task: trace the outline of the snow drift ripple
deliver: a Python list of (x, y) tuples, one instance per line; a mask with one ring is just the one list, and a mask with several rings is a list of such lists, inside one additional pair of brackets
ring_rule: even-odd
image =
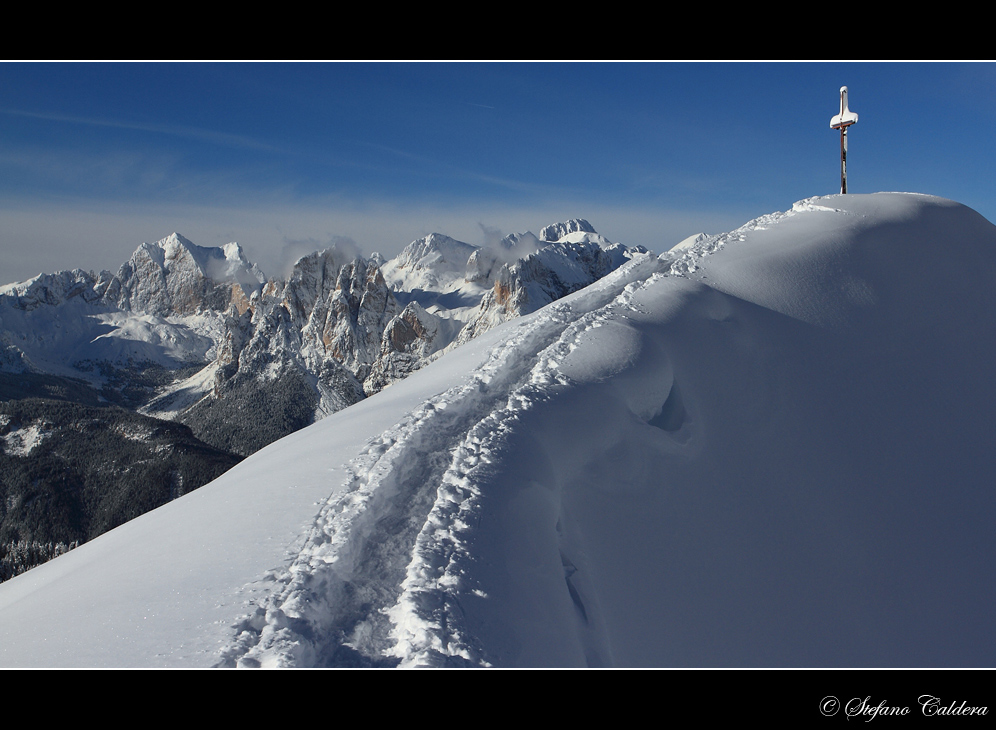
[[(508, 333), (468, 383), (433, 398), (375, 440), (351, 463), (349, 479), (320, 510), (303, 548), (287, 570), (271, 573), (275, 586), (268, 598), (234, 627), (236, 638), (222, 651), (219, 666), (488, 666), (491, 662), (471, 632), (460, 624), (460, 601), (483, 592), (463, 579), (473, 558), (468, 540), (479, 517), (480, 480), (520, 416), (566, 382), (558, 367), (581, 333), (608, 320), (610, 312), (634, 307), (632, 292), (661, 276), (687, 277), (696, 271), (699, 260), (787, 216), (810, 210), (803, 204), (789, 211), (762, 216), (729, 233), (705, 238), (686, 249), (667, 252), (658, 257), (642, 255), (592, 285), (508, 325)], [(578, 628), (579, 649), (590, 666), (611, 662), (578, 589), (575, 563), (562, 551), (565, 585), (582, 623)]]
[[(507, 401), (471, 428), (453, 454), (451, 466), (443, 476), (435, 503), (418, 537), (397, 604), (387, 612), (395, 626), (391, 635), (397, 642), (389, 652), (401, 659), (401, 666), (451, 666), (465, 663), (483, 666), (505, 663), (482, 648), (478, 627), (466, 626), (467, 602), (489, 598), (473, 576), (481, 575), (480, 557), (474, 553), (480, 524), (487, 510), (484, 504), (489, 478), (507, 450), (507, 442), (527, 412), (574, 383), (563, 367), (583, 337), (640, 311), (633, 295), (662, 276), (673, 276), (670, 257), (664, 255), (655, 261), (647, 260), (629, 267), (625, 280), (617, 282), (611, 299), (596, 294), (596, 285), (557, 303), (564, 309), (572, 307), (576, 315), (555, 340), (540, 352), (527, 376), (509, 393)], [(565, 589), (570, 601), (576, 654), (589, 666), (610, 666), (613, 662), (597, 606), (597, 597), (585, 591), (580, 570), (571, 557), (572, 548), (564, 538), (559, 518), (556, 528)], [(687, 262), (717, 250), (722, 243), (713, 237), (682, 258)], [(653, 421), (672, 399), (677, 384), (667, 378), (664, 400), (647, 419)], [(559, 514), (559, 488), (554, 490), (552, 511)]]
[[(269, 597), (234, 627), (236, 638), (222, 651), (219, 666), (363, 666), (395, 664), (399, 656), (391, 621), (398, 621), (397, 597), (410, 587), (409, 575), (437, 571), (427, 565), (455, 539), (461, 525), (454, 516), (473, 510), (473, 489), (458, 477), (469, 458), (465, 441), (486, 430), (509, 398), (523, 398), (515, 390), (520, 383), (536, 378), (534, 365), (540, 351), (575, 320), (579, 306), (582, 311), (604, 305), (628, 285), (646, 277), (661, 265), (653, 256), (641, 256), (588, 289), (553, 304), (535, 315), (506, 324), (508, 334), (470, 381), (433, 398), (369, 444), (350, 466), (350, 477), (320, 510), (303, 548), (286, 571), (275, 571), (270, 577), (276, 584)], [(442, 625), (426, 643), (446, 647), (444, 664), (488, 664), (481, 654), (453, 635), (441, 645)], [(422, 539), (425, 566), (409, 566), (413, 553), (420, 554), (418, 539)], [(417, 663), (440, 663), (422, 652)], [(426, 536), (436, 532), (434, 547), (426, 548)], [(453, 505), (457, 512), (441, 509), (441, 505)], [(413, 592), (399, 602), (408, 606)]]

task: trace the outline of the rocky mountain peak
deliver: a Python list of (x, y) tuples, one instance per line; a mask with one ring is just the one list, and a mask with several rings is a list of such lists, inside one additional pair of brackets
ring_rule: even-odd
[(383, 267), (383, 273), (386, 280), (393, 289), (445, 290), (457, 285), (464, 280), (468, 261), (478, 247), (468, 244), (438, 233), (433, 233), (409, 243), (398, 257), (386, 263)]
[(119, 270), (114, 283), (107, 288), (107, 296), (124, 309), (163, 316), (192, 314), (207, 309), (222, 312), (234, 301), (244, 304), (265, 282), (264, 274), (246, 258), (238, 243), (230, 243), (222, 247), (201, 247), (175, 232), (152, 244), (143, 242)]
[(545, 242), (549, 242), (558, 241), (568, 234), (577, 232), (586, 233), (597, 233), (591, 224), (586, 219), (570, 219), (570, 220), (550, 225), (543, 228), (540, 233), (539, 240)]
[(441, 270), (462, 268), (471, 254), (475, 251), (477, 247), (438, 233), (432, 233), (427, 236), (417, 239), (408, 245), (396, 259), (398, 268), (429, 269)]
[(511, 255), (517, 258), (522, 258), (536, 251), (543, 246), (540, 240), (531, 232), (527, 231), (522, 233), (511, 233), (502, 238), (499, 244), (499, 248), (508, 255)]
[[(504, 321), (535, 311), (541, 307), (589, 285), (625, 263), (634, 256), (647, 252), (641, 247), (629, 248), (621, 244), (610, 244), (592, 230), (582, 230), (582, 226), (592, 228), (586, 221), (578, 220), (559, 225), (566, 228), (577, 223), (577, 230), (570, 232), (586, 234), (575, 240), (560, 240), (548, 243), (537, 251), (492, 270), (487, 275), (494, 285), (482, 298), (476, 317), (458, 334), (457, 343), (464, 343)], [(547, 233), (554, 226), (549, 226), (543, 230)]]

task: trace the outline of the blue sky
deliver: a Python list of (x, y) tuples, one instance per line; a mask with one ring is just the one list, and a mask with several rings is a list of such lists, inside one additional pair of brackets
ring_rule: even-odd
[(116, 269), (139, 243), (179, 232), (202, 246), (237, 240), (269, 272), (275, 273), (296, 255), (344, 237), (390, 256), (421, 235), (437, 230), (478, 246), (498, 234), (538, 228), (571, 217), (584, 217), (610, 239), (662, 251), (691, 233), (726, 231), (758, 215), (789, 208), (796, 200), (839, 190), (839, 135), (828, 128), (841, 84), (850, 87), (850, 106), (861, 118), (849, 134), (849, 192), (914, 191), (954, 198), (996, 221), (993, 131), (996, 127), (996, 65), (983, 63), (339, 63), (127, 64), (1, 63), (0, 68), (0, 283), (65, 268)]

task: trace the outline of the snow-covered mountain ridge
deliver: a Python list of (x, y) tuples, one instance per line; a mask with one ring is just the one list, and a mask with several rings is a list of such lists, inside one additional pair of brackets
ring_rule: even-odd
[(996, 590), (986, 578), (994, 546), (996, 386), (989, 371), (996, 349), (996, 227), (966, 207), (928, 195), (887, 194), (820, 197), (657, 257), (639, 256), (585, 288), (490, 330), (382, 391), (260, 451), (212, 483), (0, 586), (0, 662), (6, 665), (147, 666), (990, 666), (996, 630), (990, 618)]
[[(494, 253), (435, 233), (413, 242), (395, 259), (385, 262), (376, 254), (370, 261), (337, 246), (301, 257), (286, 280), (268, 279), (234, 242), (220, 248), (202, 248), (176, 233), (154, 244), (142, 243), (116, 274), (73, 270), (0, 288), (0, 368), (8, 372), (40, 373), (85, 379), (105, 397), (121, 401), (115, 390), (132, 394), (128, 405), (148, 415), (181, 420), (216, 445), (247, 454), (281, 436), (351, 404), (418, 369), (455, 341), (468, 319), (475, 318), (473, 330), (462, 333), (461, 341), (526, 310), (522, 305), (482, 310), (481, 300), (494, 283), (490, 272), (483, 275), (470, 259), (510, 260), (542, 248), (547, 261), (573, 256), (579, 244), (599, 253), (603, 245), (612, 252), (612, 265), (584, 272), (575, 286), (587, 284), (638, 252), (603, 239), (584, 221), (590, 242), (543, 240), (542, 246), (533, 234), (513, 234)], [(237, 411), (258, 410), (260, 400), (268, 402), (266, 424), (254, 433), (227, 433), (227, 424)], [(141, 397), (128, 374), (147, 371), (156, 367), (164, 384)], [(570, 221), (543, 229), (577, 237), (578, 222)], [(569, 290), (546, 291), (532, 309)], [(537, 240), (537, 247), (517, 245), (520, 240)]]

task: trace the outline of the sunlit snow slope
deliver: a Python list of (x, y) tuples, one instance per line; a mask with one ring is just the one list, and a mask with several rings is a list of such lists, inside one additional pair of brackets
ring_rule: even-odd
[(996, 588), (991, 565), (996, 546), (996, 357), (996, 227), (958, 203), (919, 194), (880, 194), (819, 197), (659, 257), (642, 256), (584, 290), (495, 329), (378, 394), (262, 450), (213, 483), (0, 586), (0, 664), (11, 666), (414, 665), (577, 666), (991, 666), (996, 663)]

